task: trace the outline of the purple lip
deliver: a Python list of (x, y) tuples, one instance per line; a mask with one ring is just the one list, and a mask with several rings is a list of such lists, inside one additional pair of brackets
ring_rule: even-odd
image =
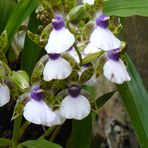
[(55, 30), (59, 30), (63, 28), (64, 26), (65, 28), (65, 24), (63, 18), (59, 16), (55, 16), (52, 20), (52, 24)]
[(120, 57), (120, 49), (118, 48), (116, 49), (114, 49), (107, 52), (108, 54), (109, 59), (111, 59), (115, 61), (118, 61)]
[(55, 60), (59, 58), (60, 56), (60, 54), (53, 53), (55, 54), (48, 54), (48, 55), (51, 60)]
[(69, 85), (68, 91), (69, 95), (74, 98), (78, 97), (80, 95), (81, 89), (78, 85), (74, 84), (70, 86)]
[(44, 96), (43, 91), (39, 86), (35, 86), (35, 87), (31, 89), (31, 98), (37, 101), (41, 101), (39, 100), (43, 99)]
[(102, 15), (96, 18), (96, 22), (97, 26), (104, 28), (106, 28), (108, 26), (109, 20), (110, 17), (108, 16)]

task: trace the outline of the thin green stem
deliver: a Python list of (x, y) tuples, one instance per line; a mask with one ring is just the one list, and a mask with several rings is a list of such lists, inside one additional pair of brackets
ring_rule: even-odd
[(50, 138), (50, 141), (53, 142), (59, 132), (61, 128), (61, 126), (60, 126), (56, 127), (56, 128)]
[(82, 57), (80, 52), (75, 42), (74, 45), (73, 45), (75, 49), (75, 50), (77, 53), (80, 61), (79, 65), (81, 66), (83, 61), (82, 62)]
[(40, 139), (48, 137), (53, 131), (57, 126), (51, 126), (53, 127), (49, 127), (45, 133), (40, 137), (38, 138)]

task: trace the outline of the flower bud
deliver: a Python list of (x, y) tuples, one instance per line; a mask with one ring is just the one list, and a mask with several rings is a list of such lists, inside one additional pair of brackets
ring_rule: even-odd
[(15, 72), (14, 70), (11, 77), (12, 82), (16, 84), (14, 85), (18, 85), (17, 86), (21, 91), (25, 89), (29, 88), (29, 78), (26, 72), (22, 70)]
[(76, 7), (75, 7), (72, 9), (71, 10), (67, 16), (67, 18), (70, 22), (75, 23), (77, 23), (81, 20), (88, 17), (87, 8), (87, 6), (85, 5), (80, 5)]

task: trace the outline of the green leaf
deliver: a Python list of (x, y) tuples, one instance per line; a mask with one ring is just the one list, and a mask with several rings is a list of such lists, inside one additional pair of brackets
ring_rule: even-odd
[(38, 139), (40, 140), (32, 140), (21, 143), (18, 145), (18, 148), (24, 148), (22, 147), (29, 148), (62, 148), (60, 145), (53, 143), (43, 139)]
[[(7, 32), (9, 43), (8, 41), (8, 46), (9, 46), (15, 34), (19, 27), (26, 17), (30, 15), (32, 11), (36, 8), (38, 4), (38, 0), (21, 0), (16, 6), (11, 15), (8, 21), (7, 22), (5, 29)], [(6, 52), (8, 50), (5, 50), (5, 54)]]
[(11, 74), (11, 70), (8, 66), (7, 64), (6, 64), (2, 61), (0, 61), (0, 77), (10, 76), (9, 75)]
[(81, 74), (80, 78), (80, 82), (83, 83), (87, 82), (93, 75), (94, 71), (94, 68), (95, 67), (91, 66), (89, 67)]
[(13, 144), (11, 140), (4, 138), (0, 138), (0, 147), (12, 146), (11, 145)]
[(100, 51), (92, 54), (88, 54), (83, 60), (83, 64), (86, 64), (95, 60), (103, 54), (105, 52), (102, 50)]
[(90, 114), (89, 116), (82, 120), (73, 120), (72, 125), (72, 133), (70, 138), (69, 139), (69, 140), (67, 148), (90, 148), (91, 141), (92, 131), (92, 119)]
[(116, 92), (117, 91), (114, 91), (107, 93), (100, 97), (96, 100), (96, 104), (98, 108), (98, 109), (104, 105)]
[(8, 41), (7, 34), (6, 30), (2, 32), (0, 36), (0, 51), (2, 51), (7, 47)]
[(104, 13), (108, 15), (112, 15), (124, 17), (136, 15), (143, 16), (148, 16), (148, 1), (146, 0), (141, 1), (137, 0), (107, 0), (109, 1), (104, 2)]
[(8, 0), (0, 0), (0, 23), (1, 21), (0, 28), (0, 33), (3, 31), (8, 20), (8, 19), (16, 5), (16, 2), (15, 2)]
[(40, 36), (38, 34), (32, 33), (32, 32), (28, 30), (27, 32), (28, 36), (36, 45), (40, 46)]
[[(32, 73), (33, 69), (37, 62), (40, 57), (40, 56), (42, 49), (35, 44), (30, 40), (28, 36), (26, 36), (25, 41), (24, 50), (23, 48), (22, 54), (21, 69), (25, 70), (28, 73), (29, 77)], [(36, 17), (35, 13), (32, 13), (30, 19), (28, 29), (32, 32), (36, 33), (38, 28), (39, 22), (36, 18)]]
[(148, 115), (147, 117), (148, 109), (148, 94), (138, 73), (135, 67), (130, 59), (126, 54), (125, 57), (128, 63), (128, 67), (130, 76), (131, 77), (131, 81), (118, 86), (119, 91), (126, 108), (128, 112), (132, 123), (140, 144), (142, 148), (147, 148), (148, 146)]
[(40, 46), (43, 47), (46, 45), (49, 37), (49, 35), (52, 30), (52, 27), (49, 23), (43, 30), (40, 36)]

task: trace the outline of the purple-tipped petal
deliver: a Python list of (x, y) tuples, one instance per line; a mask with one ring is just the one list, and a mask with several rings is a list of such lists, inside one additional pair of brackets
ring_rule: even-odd
[(55, 54), (57, 53), (53, 54), (55, 53), (51, 54), (48, 54), (48, 55), (51, 60), (55, 60), (59, 58), (60, 56), (60, 54)]
[(55, 16), (52, 20), (52, 24), (55, 30), (59, 30), (64, 27), (65, 27), (65, 24), (63, 18), (59, 16)]
[(110, 17), (108, 16), (102, 15), (96, 18), (96, 22), (97, 26), (99, 26), (103, 28), (106, 28), (107, 27), (109, 22), (108, 21)]
[(43, 99), (44, 96), (43, 91), (39, 86), (36, 86), (32, 88), (31, 91), (31, 98), (37, 101), (41, 101), (39, 100)]
[(117, 49), (111, 50), (107, 52), (108, 54), (108, 58), (114, 60), (114, 61), (118, 61), (120, 57), (120, 49), (118, 47)]
[(68, 89), (68, 92), (71, 97), (75, 98), (79, 96), (81, 91), (81, 89), (78, 85), (74, 84), (72, 85), (70, 85)]

